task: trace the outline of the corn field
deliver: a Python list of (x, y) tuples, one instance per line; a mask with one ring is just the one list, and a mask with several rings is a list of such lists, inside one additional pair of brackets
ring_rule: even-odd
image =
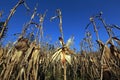
[[(58, 36), (58, 40), (61, 42), (57, 45), (59, 46), (50, 45), (50, 43), (46, 42), (43, 41), (44, 36), (43, 25), (47, 13), (47, 9), (44, 14), (37, 14), (37, 9), (35, 6), (33, 14), (32, 13), (31, 18), (28, 23), (25, 24), (17, 40), (8, 44), (7, 44), (3, 47), (1, 44), (0, 49), (0, 80), (120, 80), (120, 40), (118, 37), (114, 36), (112, 31), (113, 28), (119, 30), (120, 30), (119, 26), (115, 25), (108, 25), (104, 20), (102, 17), (102, 12), (94, 16), (90, 17), (90, 22), (85, 28), (86, 32), (85, 33), (85, 37), (80, 43), (80, 52), (76, 52), (75, 50), (70, 48), (70, 47), (74, 41), (74, 36), (70, 37), (66, 43), (64, 41), (64, 37), (62, 26), (62, 13), (60, 9), (56, 10), (57, 15), (51, 17), (50, 21), (54, 21), (55, 18), (59, 19), (59, 22), (60, 36)], [(0, 40), (4, 39), (4, 36), (6, 36), (8, 25), (8, 24), (10, 20), (17, 10), (17, 7), (21, 6), (21, 4), (24, 4), (25, 8), (28, 9), (30, 8), (27, 5), (24, 0), (19, 0), (17, 4), (12, 8), (10, 13), (8, 17), (4, 22), (0, 21)], [(97, 26), (95, 22), (96, 19), (99, 19), (102, 23), (107, 33), (106, 33), (109, 37), (107, 41), (103, 42), (100, 38), (98, 31)], [(93, 26), (96, 35), (97, 41), (96, 39), (97, 45), (98, 47), (96, 51), (93, 50), (94, 46), (94, 42), (92, 42), (92, 35), (89, 30), (90, 24)], [(27, 32), (28, 29), (30, 29), (30, 25), (34, 25), (33, 27), (37, 30), (36, 34), (34, 38), (32, 37), (35, 30), (31, 30), (29, 37), (27, 37), (28, 33)], [(39, 23), (33, 21), (35, 16), (39, 17)], [(0, 18), (2, 18), (2, 12), (0, 12)]]

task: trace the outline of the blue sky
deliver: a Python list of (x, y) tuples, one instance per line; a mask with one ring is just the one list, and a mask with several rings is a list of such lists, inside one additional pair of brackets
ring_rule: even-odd
[[(51, 17), (55, 15), (55, 12), (57, 8), (61, 9), (63, 18), (63, 28), (65, 43), (69, 37), (73, 35), (74, 35), (75, 39), (75, 46), (78, 50), (79, 48), (79, 44), (81, 40), (85, 37), (85, 28), (89, 21), (90, 16), (95, 15), (95, 14), (100, 12), (101, 10), (103, 13), (103, 17), (107, 24), (115, 24), (120, 25), (120, 4), (119, 6), (120, 0), (26, 0), (27, 5), (30, 7), (30, 8), (32, 12), (37, 2), (38, 4), (38, 13), (44, 13), (47, 8), (48, 11), (45, 19), (44, 26), (44, 36), (49, 36), (53, 39), (52, 40), (51, 42), (53, 43), (56, 41), (58, 41), (58, 37), (60, 36), (59, 28), (59, 24), (58, 20), (55, 20), (52, 22), (49, 21)], [(17, 10), (15, 14), (10, 21), (8, 27), (8, 32), (6, 37), (4, 40), (5, 44), (6, 43), (9, 41), (14, 41), (15, 37), (13, 35), (14, 33), (18, 33), (21, 32), (22, 29), (24, 24), (29, 21), (31, 15), (27, 13), (25, 8), (23, 7), (25, 6), (20, 6)], [(11, 8), (16, 4), (18, 0), (1, 0), (0, 3), (0, 10), (4, 10), (4, 12), (3, 16), (1, 20), (4, 21), (7, 17), (9, 13)], [(105, 30), (101, 24), (100, 27), (99, 32), (100, 36), (100, 39), (104, 41), (107, 40), (107, 36)], [(91, 25), (89, 29), (93, 34), (93, 38), (95, 41), (96, 37), (95, 34), (94, 34), (92, 26)], [(119, 31), (117, 34), (119, 35)]]

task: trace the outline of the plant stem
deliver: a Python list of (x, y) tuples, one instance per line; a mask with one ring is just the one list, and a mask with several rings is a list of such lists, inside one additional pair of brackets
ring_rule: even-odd
[(99, 37), (98, 32), (95, 21), (92, 21), (92, 22), (94, 29), (94, 30), (96, 34), (97, 40), (99, 40)]
[(64, 63), (64, 80), (66, 80), (66, 63)]
[(100, 80), (103, 80), (103, 63), (105, 50), (105, 45), (104, 45), (101, 57), (101, 69)]
[(12, 8), (10, 13), (4, 24), (2, 29), (0, 33), (0, 41), (1, 39), (4, 34), (4, 33), (9, 21), (14, 14), (16, 10), (18, 7), (19, 6), (23, 3), (25, 2), (22, 0), (21, 0)]

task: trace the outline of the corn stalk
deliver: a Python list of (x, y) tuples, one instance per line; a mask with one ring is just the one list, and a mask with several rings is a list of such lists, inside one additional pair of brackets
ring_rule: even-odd
[(39, 14), (39, 23), (40, 21), (39, 25), (39, 29), (37, 33), (37, 37), (39, 34), (38, 34), (40, 30), (40, 37), (42, 41), (43, 35), (43, 24), (47, 11), (47, 10), (43, 13), (45, 14)]
[(50, 19), (51, 21), (56, 18), (59, 18), (59, 25), (61, 37), (64, 39), (64, 37), (62, 27), (62, 13), (60, 9), (58, 9), (56, 10), (57, 16), (55, 16)]
[(8, 17), (6, 20), (0, 33), (0, 41), (1, 39), (2, 38), (7, 27), (8, 23), (12, 17), (15, 13), (17, 8), (22, 4), (24, 3), (24, 0), (19, 0), (16, 5), (12, 8)]

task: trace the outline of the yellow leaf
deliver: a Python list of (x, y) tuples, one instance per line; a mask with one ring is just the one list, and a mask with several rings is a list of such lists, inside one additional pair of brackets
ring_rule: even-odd
[(71, 65), (71, 55), (65, 55), (65, 58), (67, 62)]
[(62, 50), (61, 48), (60, 50), (59, 50), (55, 53), (52, 55), (51, 61), (55, 61), (57, 59), (58, 61), (57, 57), (58, 59)]

